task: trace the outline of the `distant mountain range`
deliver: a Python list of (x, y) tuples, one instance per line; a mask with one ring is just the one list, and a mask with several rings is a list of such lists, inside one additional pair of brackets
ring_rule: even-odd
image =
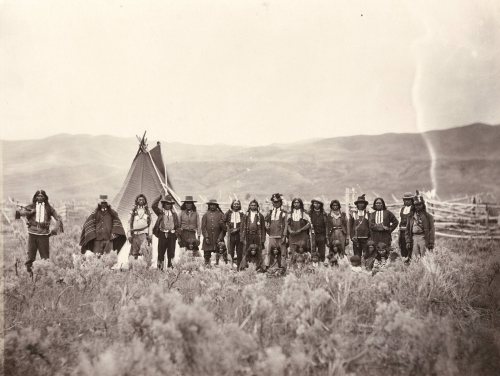
[[(380, 194), (392, 201), (392, 193), (399, 198), (403, 192), (418, 189), (430, 190), (433, 186), (430, 172), (431, 160), (426, 141), (430, 144), (436, 156), (435, 169), (437, 193), (443, 198), (489, 191), (500, 199), (500, 127), (478, 123), (451, 129), (431, 131), (421, 134), (387, 134), (371, 136), (353, 136), (304, 141), (300, 143), (248, 147), (221, 145), (207, 146), (162, 142), (162, 149), (171, 181), (180, 196), (190, 194), (218, 198), (227, 202), (230, 192), (242, 197), (266, 197), (277, 191), (291, 197), (296, 195), (309, 199), (314, 196), (323, 196), (328, 199), (343, 198), (346, 187), (355, 187), (358, 193), (367, 193), (368, 199)], [(92, 200), (103, 192), (113, 197), (121, 186), (137, 150), (138, 143), (135, 138), (62, 134), (38, 140), (1, 141), (3, 176), (3, 197), (12, 196), (22, 201), (29, 199), (37, 188), (42, 187), (56, 200)], [(150, 147), (155, 142), (150, 138)]]

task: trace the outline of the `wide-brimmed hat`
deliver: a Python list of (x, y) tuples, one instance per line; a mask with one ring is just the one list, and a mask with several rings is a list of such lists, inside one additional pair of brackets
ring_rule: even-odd
[(359, 203), (365, 203), (367, 205), (369, 204), (367, 200), (365, 198), (365, 194), (362, 194), (362, 195), (358, 197), (358, 198), (354, 203), (356, 206)]
[(413, 199), (415, 195), (411, 192), (405, 192), (403, 195), (402, 199), (404, 200), (407, 199)]
[(162, 195), (162, 197), (160, 201), (161, 202), (169, 203), (171, 204), (175, 203), (175, 202), (172, 196), (170, 195)]
[(209, 205), (212, 204), (219, 205), (219, 204), (216, 199), (209, 199), (209, 201), (205, 204)]
[(311, 200), (311, 204), (315, 202), (317, 202), (323, 205), (324, 205), (324, 203), (320, 198), (316, 197)]
[(198, 202), (194, 200), (193, 196), (189, 195), (187, 195), (184, 200), (180, 200), (183, 202)]

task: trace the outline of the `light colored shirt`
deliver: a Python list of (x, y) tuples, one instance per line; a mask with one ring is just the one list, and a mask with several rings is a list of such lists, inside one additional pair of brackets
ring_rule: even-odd
[(310, 219), (307, 213), (303, 212), (299, 209), (293, 209), (292, 212), (292, 220), (294, 221), (298, 221), (303, 218), (304, 219), (308, 221), (310, 221)]
[(44, 223), (45, 221), (45, 203), (43, 202), (41, 203), (37, 203), (36, 206), (36, 222), (40, 223)]
[(135, 235), (136, 234), (148, 233), (148, 216), (144, 208), (142, 207), (137, 207), (135, 216), (134, 217), (133, 225), (133, 229), (143, 229), (139, 231), (135, 231)]
[(231, 223), (233, 223), (233, 228), (235, 228), (238, 226), (236, 225), (240, 223), (240, 211), (232, 211), (231, 214)]

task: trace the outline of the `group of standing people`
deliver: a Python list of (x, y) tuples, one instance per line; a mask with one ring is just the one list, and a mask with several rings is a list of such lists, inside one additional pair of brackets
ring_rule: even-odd
[[(205, 262), (208, 266), (214, 253), (216, 261), (233, 262), (239, 270), (246, 268), (252, 262), (260, 272), (275, 266), (282, 272), (286, 272), (287, 264), (310, 263), (323, 263), (334, 266), (338, 258), (346, 256), (346, 248), (351, 240), (355, 258), (366, 260), (379, 256), (373, 252), (376, 248), (382, 255), (391, 249), (392, 234), (399, 226), (399, 245), (401, 256), (407, 259), (423, 255), (434, 247), (434, 219), (426, 209), (424, 200), (417, 190), (417, 194), (405, 193), (399, 219), (387, 208), (383, 199), (379, 197), (374, 200), (371, 213), (367, 210), (368, 202), (362, 194), (354, 203), (357, 208), (349, 213), (342, 212), (339, 200), (331, 200), (328, 213), (325, 209), (323, 200), (316, 198), (311, 201), (310, 209), (306, 211), (302, 198), (293, 198), (290, 211), (283, 209), (283, 196), (277, 192), (271, 196), (272, 208), (264, 216), (257, 200), (250, 201), (247, 210), (243, 212), (240, 200), (233, 200), (230, 209), (224, 213), (216, 200), (208, 200), (206, 213), (200, 218), (193, 196), (186, 196), (182, 203), (180, 213), (174, 210), (175, 200), (169, 195), (161, 195), (153, 201), (150, 210), (147, 199), (143, 194), (138, 195), (130, 212), (128, 233), (123, 227), (117, 212), (108, 204), (107, 196), (101, 195), (97, 207), (84, 223), (80, 240), (82, 254), (88, 250), (99, 255), (115, 250), (119, 251), (128, 239), (131, 245), (129, 257), (150, 256), (152, 240), (149, 229), (152, 223), (152, 211), (157, 217), (151, 233), (158, 238), (158, 252), (157, 267), (163, 270), (166, 256), (167, 267), (172, 267), (177, 243), (195, 256), (200, 256), (200, 244)], [(45, 191), (39, 190), (34, 195), (32, 204), (21, 209), (18, 214), (26, 217), (29, 235), (27, 267), (30, 271), (38, 249), (42, 258), (49, 258), (49, 236), (63, 231), (61, 218), (49, 203)], [(57, 221), (57, 230), (50, 230), (51, 217)]]

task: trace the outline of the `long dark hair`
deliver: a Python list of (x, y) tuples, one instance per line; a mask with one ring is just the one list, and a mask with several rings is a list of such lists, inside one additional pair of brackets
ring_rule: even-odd
[[(319, 208), (320, 213), (324, 213), (324, 204), (321, 202), (316, 200), (312, 200), (310, 205), (309, 214), (311, 215), (313, 213), (314, 209), (314, 202), (318, 202), (320, 205), (320, 210)], [(293, 206), (293, 203), (292, 204)]]
[(144, 206), (143, 206), (145, 211), (149, 217), (151, 214), (148, 206), (148, 202), (147, 199), (145, 195), (141, 193), (141, 194), (138, 195), (135, 200), (133, 209), (132, 210), (133, 215), (135, 215), (137, 211), (138, 205), (139, 207), (138, 201), (140, 197), (144, 198), (145, 202)]
[(380, 197), (378, 197), (373, 201), (373, 205), (372, 208), (375, 209), (375, 204), (379, 199), (382, 202), (383, 206), (383, 210), (386, 210), (387, 209), (384, 199)]
[(36, 201), (36, 197), (40, 194), (45, 197), (43, 202), (46, 204), (48, 204), (49, 198), (45, 191), (43, 190), (37, 190), (34, 195), (32, 199), (32, 203), (34, 204), (38, 201)]
[[(186, 206), (186, 202), (187, 201), (183, 202), (180, 208), (182, 210), (187, 210), (185, 204)], [(192, 203), (192, 209), (193, 211), (197, 211), (196, 204), (195, 206), (194, 202), (190, 201), (188, 201)]]

